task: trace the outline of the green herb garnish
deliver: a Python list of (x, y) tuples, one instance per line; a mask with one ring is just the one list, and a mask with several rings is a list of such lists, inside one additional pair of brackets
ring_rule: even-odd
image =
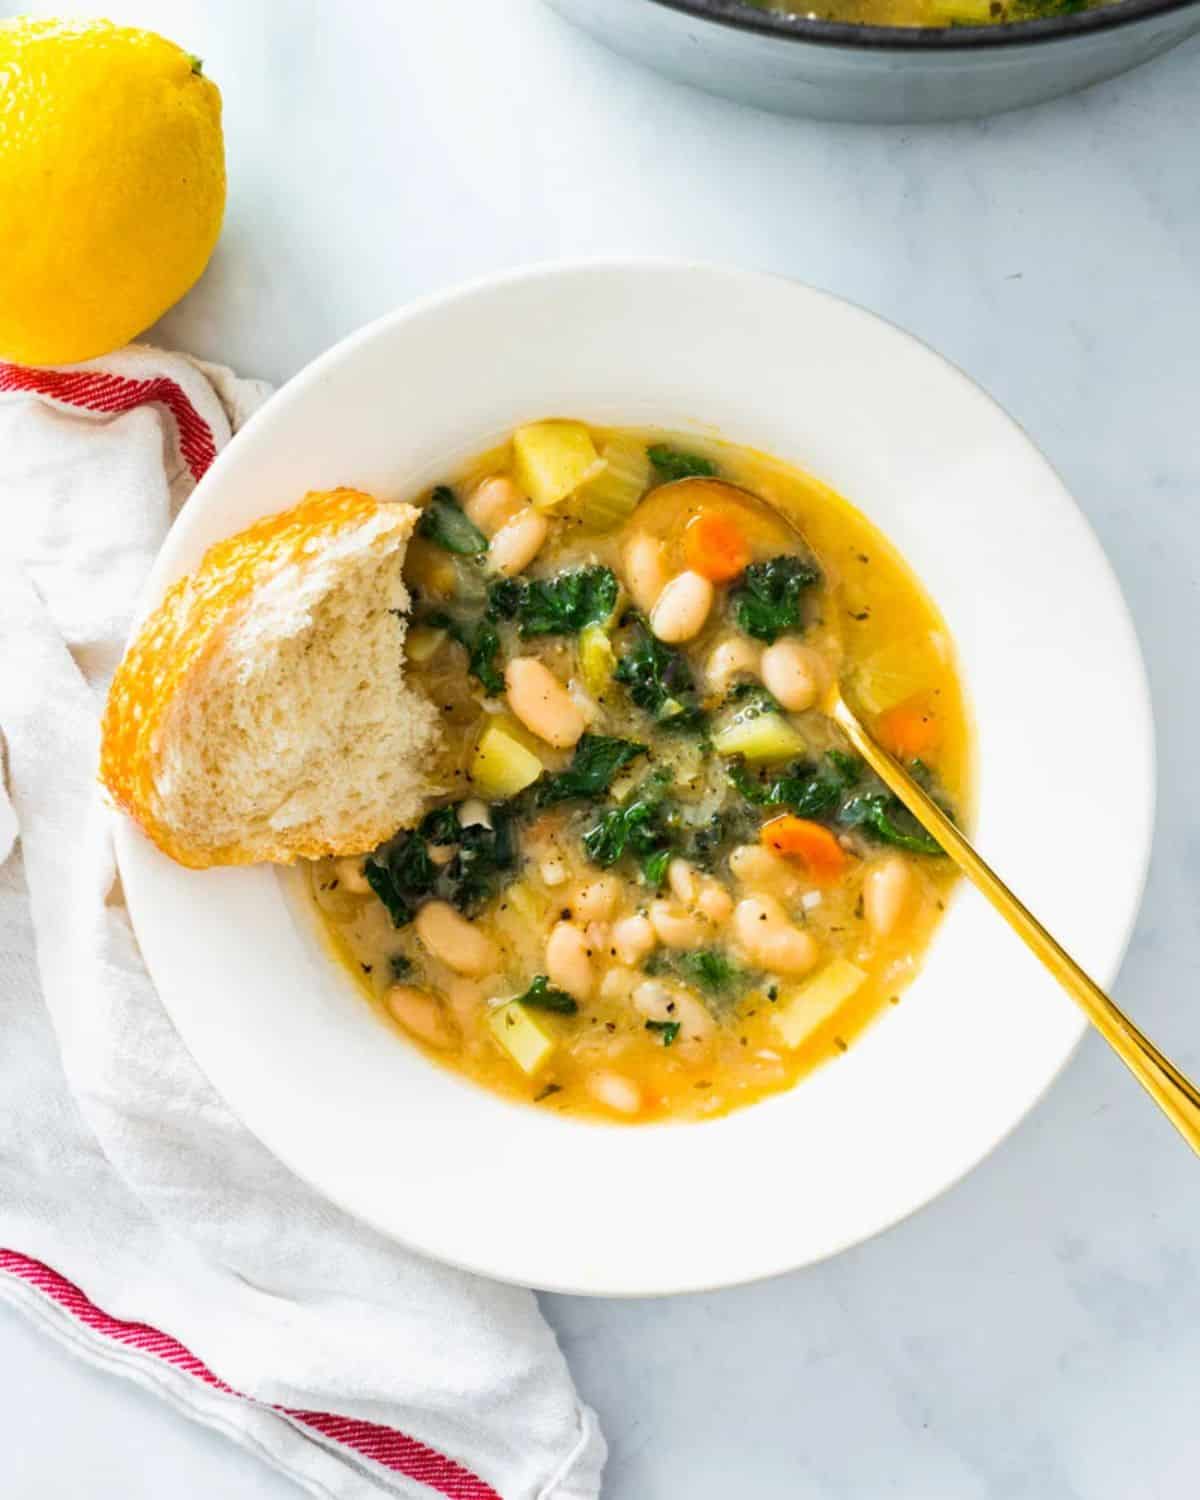
[(668, 1021), (646, 1020), (645, 1029), (661, 1034), (663, 1047), (669, 1047), (675, 1042), (682, 1024), (678, 1021)]

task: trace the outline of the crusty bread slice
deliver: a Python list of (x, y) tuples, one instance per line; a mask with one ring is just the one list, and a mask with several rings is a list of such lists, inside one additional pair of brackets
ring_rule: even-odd
[(102, 725), (101, 778), (115, 799), (162, 850), (186, 866), (201, 867), (364, 853), (420, 814), (431, 752), (440, 734), (437, 711), (423, 695), (404, 685), (403, 648), (410, 599), (400, 576), (403, 557), (419, 511), (406, 504), (383, 504), (363, 493), (345, 489), (311, 494), (298, 504), (210, 548), (196, 572), (178, 581), (143, 625), (115, 675)]

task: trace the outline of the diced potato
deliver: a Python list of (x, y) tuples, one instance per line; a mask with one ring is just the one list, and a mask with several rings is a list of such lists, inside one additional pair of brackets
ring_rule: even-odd
[(447, 631), (429, 626), (415, 626), (409, 629), (405, 641), (405, 654), (409, 662), (419, 665), (429, 661), (436, 653), (447, 638)]
[(604, 446), (600, 468), (577, 489), (571, 507), (572, 512), (589, 528), (600, 531), (613, 529), (625, 521), (648, 490), (652, 480), (652, 469), (643, 438), (615, 437)]
[(937, 659), (945, 648), (939, 638), (909, 637), (889, 643), (865, 659), (853, 673), (852, 690), (856, 699), (870, 714), (876, 715), (930, 688), (945, 665)]
[(866, 977), (865, 972), (849, 961), (839, 957), (833, 959), (780, 1003), (771, 1016), (772, 1023), (784, 1043), (791, 1048), (796, 1048), (828, 1020), (860, 987)]
[(494, 1010), (488, 1018), (488, 1025), (496, 1039), (521, 1070), (529, 1075), (536, 1073), (555, 1049), (556, 1041), (520, 1002), (514, 1000)]
[(596, 697), (602, 697), (610, 685), (616, 665), (616, 659), (610, 638), (604, 627), (598, 624), (590, 624), (581, 631), (579, 642), (579, 660), (584, 683), (589, 693)]
[(719, 754), (726, 756), (740, 755), (750, 763), (774, 761), (789, 758), (803, 753), (807, 743), (797, 730), (777, 712), (765, 712), (739, 719), (735, 719), (713, 736), (713, 745)]
[(582, 423), (566, 421), (546, 421), (521, 427), (513, 434), (514, 477), (538, 508), (546, 511), (557, 507), (587, 479), (599, 471), (601, 462), (588, 429)]
[(476, 746), (470, 769), (470, 778), (477, 789), (487, 798), (511, 798), (538, 779), (544, 769), (542, 761), (531, 751), (498, 725), (492, 724), (485, 729)]

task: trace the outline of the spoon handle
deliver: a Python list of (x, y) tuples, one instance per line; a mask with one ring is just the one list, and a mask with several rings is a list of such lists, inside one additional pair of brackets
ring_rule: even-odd
[(828, 709), (857, 752), (915, 816), (961, 870), (1076, 1001), (1092, 1023), (1195, 1152), (1200, 1153), (1200, 1092), (1155, 1046), (1081, 968), (981, 858), (970, 843), (890, 753), (879, 746), (836, 690)]

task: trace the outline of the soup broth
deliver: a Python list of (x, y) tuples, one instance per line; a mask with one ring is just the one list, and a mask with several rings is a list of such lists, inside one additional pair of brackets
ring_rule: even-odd
[(337, 951), (376, 1007), (412, 1044), (484, 1086), (542, 1109), (630, 1121), (706, 1118), (781, 1089), (846, 1049), (870, 1019), (900, 999), (944, 910), (954, 873), (936, 845), (848, 750), (820, 703), (835, 673), (883, 740), (961, 817), (969, 802), (969, 739), (963, 696), (946, 627), (898, 554), (858, 511), (817, 480), (763, 455), (724, 443), (559, 421), (529, 426), (433, 491), (404, 567), (413, 599), (407, 673), (441, 709), (444, 728), (429, 816), (365, 858), (314, 863), (310, 887)]
[(821, 0), (817, 4), (805, 5), (799, 0), (745, 0), (746, 4), (756, 9), (784, 15), (885, 26), (933, 27), (974, 26), (1036, 20), (1090, 9), (1112, 0)]

